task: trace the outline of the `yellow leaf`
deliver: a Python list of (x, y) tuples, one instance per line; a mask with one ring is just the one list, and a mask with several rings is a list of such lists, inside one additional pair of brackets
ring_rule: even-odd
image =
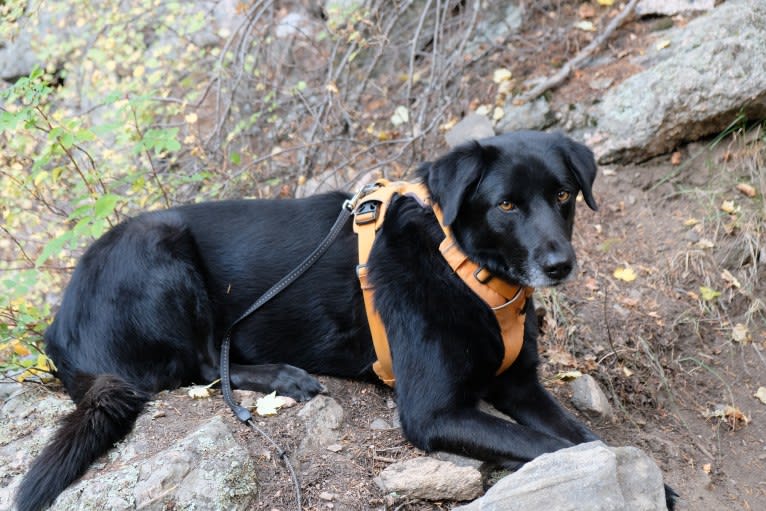
[(710, 474), (712, 471), (712, 464), (708, 463), (706, 464), (704, 464), (702, 468), (703, 470), (706, 474)]
[(512, 74), (510, 70), (506, 68), (499, 68), (494, 71), (493, 76), (493, 82), (497, 84), (510, 80), (512, 76)]
[(145, 68), (143, 65), (139, 65), (134, 68), (133, 72), (133, 76), (134, 78), (138, 78), (142, 77), (145, 73)]
[(565, 381), (569, 381), (574, 380), (582, 376), (582, 373), (578, 370), (573, 370), (571, 371), (561, 372), (556, 375), (556, 378)]
[(408, 109), (404, 106), (399, 105), (401, 106), (397, 106), (393, 115), (390, 120), (393, 125), (396, 126), (409, 122), (409, 113)]
[(699, 220), (695, 218), (688, 218), (688, 219), (684, 221), (683, 225), (689, 227), (691, 227), (698, 224), (699, 222)]
[(597, 0), (597, 2), (599, 5), (606, 6), (612, 6), (614, 2), (614, 0)]
[(190, 398), (195, 399), (203, 399), (211, 397), (211, 393), (210, 389), (206, 386), (194, 386), (189, 389), (187, 393)]
[(492, 116), (493, 120), (498, 121), (504, 117), (505, 113), (504, 114), (504, 109), (501, 107), (495, 107)]
[(574, 25), (577, 29), (588, 32), (595, 32), (595, 29), (596, 30), (594, 25), (591, 21), (587, 21), (583, 20), (583, 21), (576, 22)]
[(28, 348), (17, 340), (11, 342), (13, 351), (16, 355), (21, 356), (27, 356), (31, 354)]
[(197, 114), (192, 112), (192, 113), (187, 114), (184, 119), (187, 123), (192, 124), (196, 123), (198, 119), (198, 118)]
[(296, 404), (295, 400), (289, 397), (276, 395), (276, 391), (273, 392), (256, 400), (256, 413), (261, 416), (268, 416), (275, 415), (280, 408), (292, 406)]
[(750, 333), (746, 325), (741, 323), (737, 323), (732, 330), (732, 339), (736, 342), (741, 343), (745, 343), (751, 340)]
[(636, 280), (637, 276), (635, 272), (632, 268), (628, 267), (619, 267), (613, 272), (613, 276), (618, 279), (627, 282), (631, 282)]
[(720, 292), (708, 287), (704, 286), (700, 286), (699, 290), (701, 298), (705, 301), (709, 301), (713, 300), (721, 295)]
[(736, 212), (736, 208), (733, 201), (729, 200), (724, 200), (721, 205), (720, 208), (723, 212), (730, 214), (732, 214)]
[(671, 43), (670, 40), (666, 39), (665, 40), (661, 40), (657, 42), (655, 46), (657, 50), (659, 50), (664, 49), (669, 47)]
[(766, 387), (759, 387), (754, 396), (755, 397), (760, 400), (763, 404), (766, 404)]
[(51, 373), (51, 372), (56, 370), (55, 363), (54, 365), (53, 361), (43, 354), (39, 354), (36, 361), (35, 368), (45, 372)]

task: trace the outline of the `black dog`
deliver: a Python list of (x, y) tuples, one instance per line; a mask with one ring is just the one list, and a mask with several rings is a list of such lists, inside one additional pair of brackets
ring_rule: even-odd
[[(209, 382), (219, 377), (219, 343), (226, 329), (257, 297), (300, 262), (316, 246), (333, 223), (347, 195), (332, 193), (299, 200), (229, 201), (197, 204), (143, 214), (118, 225), (93, 244), (78, 263), (55, 320), (45, 334), (48, 353), (58, 367), (58, 376), (77, 405), (31, 467), (22, 484), (15, 503), (21, 511), (42, 509), (127, 433), (153, 393), (183, 385)], [(408, 196), (397, 196), (390, 205), (369, 259), (370, 278), (376, 290), (375, 304), (385, 325), (393, 358), (398, 406), (404, 435), (421, 449), (453, 451), (482, 460), (511, 464), (530, 460), (539, 455), (598, 438), (554, 401), (538, 381), (537, 326), (531, 298), (527, 302), (523, 348), (511, 368), (495, 376), (504, 352), (498, 325), (490, 309), (456, 277), (437, 249), (444, 235), (432, 211)], [(418, 172), (461, 248), (472, 260), (509, 282), (533, 287), (558, 285), (573, 275), (576, 264), (571, 239), (577, 194), (581, 191), (587, 206), (596, 209), (591, 189), (597, 170), (591, 150), (562, 136), (535, 132), (517, 132), (462, 145), (432, 163), (423, 164)], [(358, 242), (349, 225), (315, 266), (236, 330), (232, 339), (232, 383), (237, 388), (284, 394), (305, 401), (323, 389), (311, 373), (372, 380), (375, 356), (355, 268)], [(483, 398), (518, 421), (518, 425), (478, 411), (475, 405)], [(666, 491), (671, 508), (674, 492)]]

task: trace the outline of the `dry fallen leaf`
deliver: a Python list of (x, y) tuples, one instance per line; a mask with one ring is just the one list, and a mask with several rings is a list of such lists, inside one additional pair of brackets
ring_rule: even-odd
[(189, 389), (187, 393), (190, 398), (194, 399), (203, 399), (211, 397), (211, 392), (208, 386), (194, 386)]
[(739, 183), (736, 187), (737, 190), (746, 196), (752, 198), (757, 195), (757, 191), (752, 185), (745, 183)]
[(755, 397), (760, 400), (763, 404), (766, 404), (766, 387), (759, 387), (754, 396)]
[(726, 212), (724, 213), (732, 214), (736, 212), (736, 208), (734, 202), (730, 200), (724, 200), (721, 205), (720, 207), (721, 211)]
[(709, 419), (712, 418), (717, 418), (729, 425), (732, 429), (736, 429), (740, 423), (745, 426), (749, 423), (750, 419), (742, 412), (737, 407), (729, 405), (717, 405), (714, 410), (705, 412), (704, 416)]
[(593, 23), (589, 21), (579, 21), (574, 24), (574, 27), (580, 30), (582, 30), (588, 32), (593, 32), (597, 31)]
[(735, 342), (742, 343), (746, 343), (751, 340), (751, 336), (747, 326), (741, 323), (737, 323), (732, 330), (732, 338)]
[(729, 270), (724, 269), (721, 274), (721, 277), (730, 287), (739, 289), (741, 286), (741, 284), (736, 277), (729, 272)]
[(512, 74), (510, 70), (506, 68), (498, 68), (493, 73), (493, 82), (497, 84), (510, 80), (512, 78)]
[(573, 371), (560, 372), (554, 377), (563, 381), (571, 381), (576, 379), (582, 376), (582, 373), (578, 370), (571, 370)]
[(396, 126), (409, 122), (409, 113), (408, 109), (404, 106), (399, 105), (401, 106), (397, 106), (390, 120), (393, 125)]
[(707, 463), (702, 466), (703, 471), (707, 474), (710, 474), (712, 471), (712, 464), (708, 463)]
[(684, 221), (683, 225), (688, 227), (692, 227), (698, 224), (699, 224), (699, 220), (695, 218), (691, 218), (691, 217)]
[(636, 280), (637, 276), (635, 272), (632, 268), (628, 267), (619, 267), (613, 271), (613, 276), (618, 279), (627, 282), (631, 282)]
[(657, 42), (655, 46), (657, 50), (659, 50), (664, 49), (669, 47), (671, 43), (669, 39), (665, 39)]
[(286, 396), (277, 396), (275, 391), (256, 400), (256, 413), (260, 416), (268, 416), (275, 415), (280, 408), (292, 406), (296, 404), (295, 400)]
[(614, 4), (614, 0), (597, 0), (597, 2), (599, 5), (606, 6), (611, 6)]
[(680, 151), (675, 151), (671, 156), (671, 163), (672, 165), (677, 166), (681, 164), (682, 160), (682, 155)]
[(697, 242), (693, 245), (697, 248), (704, 249), (710, 249), (715, 247), (715, 243), (709, 239), (703, 238)]
[(578, 9), (578, 13), (581, 18), (591, 18), (597, 15), (594, 7), (588, 3), (582, 3)]

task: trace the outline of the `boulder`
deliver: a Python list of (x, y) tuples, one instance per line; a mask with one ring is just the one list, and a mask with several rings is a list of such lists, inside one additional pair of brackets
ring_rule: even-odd
[(752, 120), (766, 117), (766, 41), (766, 3), (761, 0), (731, 0), (685, 25), (659, 35), (664, 44), (652, 43), (644, 63), (651, 66), (611, 89), (593, 111), (598, 127), (586, 139), (593, 149), (600, 163), (620, 161), (640, 161), (670, 151), (679, 144), (721, 132), (741, 113)]
[(255, 477), (255, 465), (246, 448), (239, 444), (221, 418), (215, 417), (166, 449), (144, 460), (133, 460), (118, 469), (104, 472), (97, 477), (80, 481), (63, 492), (53, 504), (52, 509), (78, 509), (83, 511), (108, 509), (113, 510), (143, 509), (147, 510), (180, 509), (242, 510), (251, 509), (258, 501), (258, 483)]
[(636, 6), (636, 13), (640, 16), (648, 16), (657, 15), (672, 16), (678, 14), (684, 14), (712, 10), (715, 6), (715, 0), (640, 0)]
[(634, 447), (608, 447), (600, 442), (592, 442), (540, 456), (528, 463), (516, 472), (505, 477), (488, 490), (484, 496), (467, 505), (455, 508), (461, 511), (577, 511), (585, 509), (592, 511), (662, 511), (666, 509), (662, 476), (658, 467), (645, 453)]

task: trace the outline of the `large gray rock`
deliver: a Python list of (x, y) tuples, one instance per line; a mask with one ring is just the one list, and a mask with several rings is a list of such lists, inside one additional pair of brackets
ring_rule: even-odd
[(664, 489), (661, 472), (655, 463), (639, 449), (631, 447), (610, 448), (599, 442), (592, 442), (541, 456), (523, 466), (520, 470), (500, 480), (482, 497), (469, 504), (454, 509), (464, 511), (580, 511), (586, 509), (590, 511), (665, 511)]
[(383, 470), (375, 480), (379, 487), (386, 493), (395, 493), (411, 498), (416, 498), (430, 500), (450, 500), (463, 501), (473, 499), (480, 495), (483, 489), (481, 473), (475, 468), (471, 466), (458, 466), (451, 462), (435, 459), (431, 457), (422, 457), (408, 460), (390, 465)]
[(640, 0), (636, 6), (636, 12), (639, 16), (660, 15), (670, 16), (682, 13), (687, 13), (712, 10), (715, 6), (715, 0)]
[(594, 111), (598, 129), (588, 140), (601, 163), (643, 160), (670, 150), (679, 144), (722, 131), (742, 112), (751, 119), (766, 118), (766, 3), (762, 0), (730, 0), (708, 13), (690, 22), (687, 26), (671, 30), (660, 37), (669, 41), (669, 47), (657, 49), (654, 44), (647, 52), (650, 68), (630, 78), (608, 92)]
[(84, 511), (108, 509), (113, 511), (133, 509), (151, 510), (178, 509), (240, 510), (251, 509), (258, 501), (258, 483), (255, 477), (255, 465), (246, 448), (237, 443), (231, 432), (220, 417), (215, 417), (168, 448), (147, 459), (126, 464), (117, 470), (104, 472), (97, 477), (81, 481), (68, 489), (54, 502), (52, 509), (76, 509)]

